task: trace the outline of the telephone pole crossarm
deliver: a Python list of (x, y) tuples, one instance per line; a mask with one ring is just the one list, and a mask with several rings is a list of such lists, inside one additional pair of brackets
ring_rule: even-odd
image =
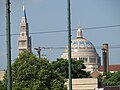
[(40, 47), (36, 48), (34, 48), (37, 52), (40, 59), (41, 57), (40, 58), (41, 54), (40, 56), (41, 48)]

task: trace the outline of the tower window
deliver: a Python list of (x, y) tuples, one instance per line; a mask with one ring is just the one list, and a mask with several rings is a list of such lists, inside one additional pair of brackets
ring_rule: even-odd
[(19, 44), (20, 48), (21, 47), (26, 45), (26, 41), (20, 41)]
[(22, 47), (23, 46), (25, 45), (25, 41), (20, 43), (22, 43)]
[(24, 33), (22, 33), (22, 36), (24, 36)]
[(21, 26), (21, 31), (25, 31), (26, 29), (26, 27), (25, 26)]

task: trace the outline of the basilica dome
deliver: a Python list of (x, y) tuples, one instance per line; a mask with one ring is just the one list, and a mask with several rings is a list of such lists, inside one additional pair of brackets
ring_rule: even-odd
[[(90, 71), (96, 68), (100, 65), (100, 58), (96, 51), (95, 47), (94, 46), (88, 39), (84, 38), (83, 39), (82, 30), (81, 31), (80, 27), (78, 27), (77, 34), (75, 39), (71, 40), (71, 58), (74, 60), (83, 60), (85, 65), (86, 65), (87, 72), (88, 71)], [(63, 54), (62, 53), (61, 58), (68, 59), (68, 48), (66, 45), (66, 49), (65, 47)], [(93, 68), (90, 68), (91, 64)]]
[[(77, 38), (72, 40), (71, 44), (71, 48), (72, 52), (94, 52), (92, 53), (96, 52), (96, 50), (93, 44), (88, 40), (84, 38), (77, 37)], [(68, 52), (67, 46), (64, 51), (64, 52)]]

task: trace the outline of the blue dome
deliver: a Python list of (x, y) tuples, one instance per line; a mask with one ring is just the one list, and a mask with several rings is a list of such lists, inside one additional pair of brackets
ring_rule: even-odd
[(72, 49), (78, 48), (79, 50), (79, 48), (82, 49), (94, 49), (94, 47), (92, 43), (86, 39), (84, 38), (77, 38), (73, 40), (72, 41), (71, 45)]
[[(76, 38), (72, 40), (71, 45), (71, 51), (74, 52), (95, 52), (96, 54), (96, 51), (94, 45), (88, 40), (84, 38), (83, 39), (82, 30), (81, 31), (80, 26), (77, 31), (77, 37)], [(64, 51), (66, 54), (68, 51), (68, 47), (66, 47)]]
[[(78, 37), (77, 38), (72, 40), (71, 47), (71, 51), (74, 52), (96, 52), (94, 45), (88, 40), (84, 38)], [(69, 51), (68, 50), (67, 46), (66, 49), (63, 51), (65, 52)]]
[(96, 51), (92, 43), (86, 39), (84, 38), (77, 38), (73, 40), (72, 39), (71, 47), (73, 52), (74, 49), (77, 49), (78, 52), (96, 52)]
[[(89, 71), (93, 71), (94, 69), (93, 68), (97, 68), (100, 64), (100, 58), (96, 51), (95, 47), (94, 46), (90, 41), (85, 38), (83, 38), (82, 29), (81, 31), (80, 26), (77, 31), (77, 36), (76, 34), (77, 37), (75, 39), (71, 40), (71, 56), (72, 60), (80, 60), (84, 61), (84, 63), (86, 67), (87, 68), (83, 70)], [(66, 46), (66, 48), (64, 50), (63, 55), (62, 53), (61, 58), (68, 59), (69, 59), (68, 54), (68, 46)], [(92, 70), (91, 68), (92, 67)]]

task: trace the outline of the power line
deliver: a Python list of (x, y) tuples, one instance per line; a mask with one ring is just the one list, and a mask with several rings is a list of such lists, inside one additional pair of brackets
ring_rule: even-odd
[[(52, 31), (41, 32), (37, 32), (29, 33), (33, 35), (36, 34), (47, 34), (56, 33), (67, 32), (69, 30), (54, 30)], [(120, 27), (119, 23), (118, 25), (113, 25), (107, 26), (95, 27), (85, 28), (81, 28), (81, 30), (85, 30), (96, 29), (102, 29), (107, 28)], [(15, 36), (20, 34), (11, 34), (11, 36)], [(7, 36), (5, 34), (1, 34), (0, 36)], [(76, 31), (78, 29), (72, 29), (72, 31)]]
[[(67, 47), (59, 46), (51, 46), (41, 47), (43, 46), (39, 47), (43, 50), (61, 50), (59, 49), (63, 50)], [(109, 49), (120, 49), (120, 45), (109, 45)], [(102, 49), (102, 46), (95, 46), (95, 49)], [(15, 52), (12, 52), (12, 55), (16, 53), (18, 51), (16, 50), (11, 50)], [(2, 53), (1, 52), (0, 57), (6, 55), (6, 53)], [(72, 47), (72, 49), (73, 49), (73, 48)]]
[[(42, 46), (39, 48), (44, 49), (52, 49), (50, 50), (55, 49), (64, 49), (68, 47), (60, 46)], [(120, 45), (109, 45), (109, 49), (115, 49), (120, 48)], [(95, 49), (102, 49), (102, 46), (95, 46)], [(12, 54), (15, 54), (16, 52), (18, 50), (12, 50), (12, 51), (16, 51), (14, 53), (12, 52)], [(0, 56), (5, 54), (7, 53), (1, 53)], [(73, 49), (73, 48), (72, 47), (72, 49)]]
[[(65, 49), (67, 47), (59, 47), (56, 46), (52, 47), (40, 47), (43, 49)], [(109, 49), (115, 49), (120, 48), (120, 45), (113, 45), (109, 46)], [(95, 49), (102, 49), (102, 46), (95, 46)], [(72, 49), (73, 49), (73, 48), (72, 47)]]
[(84, 28), (80, 29), (82, 30), (86, 30), (93, 29), (100, 29), (107, 28), (120, 27), (119, 23), (118, 25), (105, 26), (97, 27)]

